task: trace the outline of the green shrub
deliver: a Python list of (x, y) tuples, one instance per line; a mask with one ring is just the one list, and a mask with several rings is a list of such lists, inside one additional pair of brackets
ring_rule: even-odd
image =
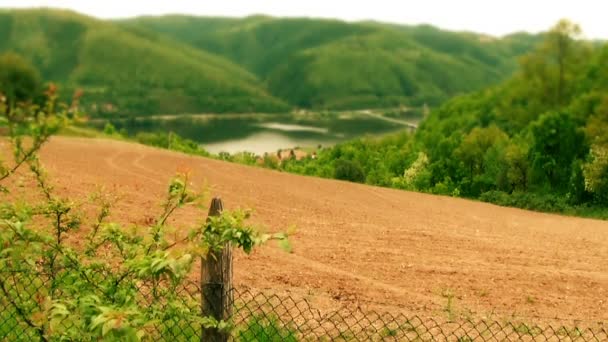
[(516, 207), (531, 210), (547, 212), (570, 212), (573, 208), (568, 202), (567, 198), (563, 196), (557, 196), (550, 194), (541, 194), (525, 192), (515, 192), (510, 194), (500, 191), (489, 191), (480, 195), (479, 199), (483, 201), (505, 206)]
[(235, 161), (234, 157), (230, 155), (230, 153), (222, 151), (223, 152), (218, 153), (217, 158), (224, 161), (228, 161), (230, 162)]
[(273, 154), (265, 154), (263, 158), (263, 166), (267, 168), (274, 169), (278, 169), (279, 167), (279, 161), (278, 157)]
[[(63, 197), (55, 193), (36, 154), (49, 137), (71, 121), (73, 110), (67, 111), (67, 107), (57, 103), (55, 89), (50, 88), (45, 104), (40, 107), (27, 104), (13, 107), (9, 115), (4, 101), (0, 101), (0, 119), (8, 128), (8, 141), (12, 146), (13, 158), (9, 161), (0, 160), (0, 189), (10, 193), (15, 172), (27, 164), (38, 187), (23, 195), (11, 194), (0, 206), (0, 298), (3, 308), (0, 318), (13, 320), (17, 323), (12, 331), (0, 331), (0, 339), (12, 340), (14, 331), (19, 333), (18, 339), (50, 341), (80, 340), (91, 341), (124, 341), (155, 340), (185, 329), (192, 333), (191, 326), (226, 329), (228, 324), (200, 314), (200, 303), (181, 290), (190, 276), (196, 261), (209, 256), (209, 252), (218, 251), (228, 242), (247, 253), (268, 240), (280, 240), (287, 249), (285, 234), (261, 234), (246, 223), (250, 213), (243, 211), (225, 212), (202, 223), (193, 225), (182, 234), (168, 234), (170, 218), (182, 207), (200, 205), (204, 197), (190, 191), (187, 175), (177, 176), (169, 182), (165, 199), (156, 217), (136, 229), (128, 229), (108, 220), (114, 200), (111, 195), (100, 192), (91, 197), (91, 201)], [(80, 212), (74, 203), (97, 205), (98, 211)], [(190, 149), (188, 143), (169, 137), (168, 142)], [(91, 224), (90, 229), (79, 232), (85, 222)], [(37, 190), (39, 195), (31, 194)]]
[(104, 134), (109, 135), (111, 136), (116, 134), (117, 132), (117, 131), (114, 125), (111, 124), (113, 123), (107, 122), (104, 127), (103, 132)]
[(366, 177), (364, 172), (362, 168), (359, 163), (348, 160), (343, 159), (339, 159), (335, 161), (334, 168), (334, 178), (348, 181), (361, 183), (365, 182)]
[(224, 152), (218, 155), (219, 159), (229, 161), (235, 162), (240, 164), (251, 165), (255, 165), (257, 164), (258, 158), (254, 153), (250, 152), (243, 152), (237, 153), (232, 156)]

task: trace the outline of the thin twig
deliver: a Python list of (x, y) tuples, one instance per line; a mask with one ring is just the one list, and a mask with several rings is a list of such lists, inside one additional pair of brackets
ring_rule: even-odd
[(14, 173), (27, 161), (34, 155), (49, 138), (49, 136), (46, 136), (35, 142), (37, 143), (26, 153), (23, 156), (10, 170), (5, 171), (3, 175), (0, 176), (0, 182), (1, 182), (8, 177)]

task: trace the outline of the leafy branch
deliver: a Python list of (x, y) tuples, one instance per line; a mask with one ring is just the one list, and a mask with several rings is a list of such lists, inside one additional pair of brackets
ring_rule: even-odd
[[(181, 208), (195, 204), (204, 196), (190, 191), (188, 174), (178, 175), (170, 181), (160, 215), (155, 221), (144, 227), (124, 227), (109, 220), (113, 203), (102, 191), (91, 199), (99, 208), (93, 215), (79, 214), (74, 200), (57, 196), (38, 158), (38, 152), (51, 135), (71, 122), (71, 115), (66, 106), (57, 105), (54, 88), (47, 91), (47, 102), (44, 106), (24, 105), (7, 111), (0, 108), (0, 116), (7, 125), (16, 163), (9, 168), (0, 163), (0, 180), (9, 179), (22, 166), (27, 164), (41, 199), (34, 202), (30, 193), (20, 202), (16, 193), (0, 207), (0, 296), (6, 297), (20, 324), (34, 330), (41, 340), (69, 339), (106, 340), (126, 340), (155, 339), (164, 333), (157, 328), (163, 321), (178, 321), (210, 327), (227, 327), (228, 323), (201, 316), (199, 304), (179, 291), (191, 276), (194, 262), (229, 243), (247, 253), (271, 240), (277, 240), (288, 247), (287, 236), (283, 234), (263, 234), (247, 223), (250, 211), (223, 212), (221, 216), (208, 218), (205, 222), (186, 229), (184, 235), (175, 234), (172, 240), (167, 239), (168, 222)], [(80, 239), (85, 222), (90, 222), (82, 245), (71, 243)], [(12, 274), (11, 287), (3, 280), (2, 274)], [(31, 141), (29, 147), (25, 147), (25, 141)]]

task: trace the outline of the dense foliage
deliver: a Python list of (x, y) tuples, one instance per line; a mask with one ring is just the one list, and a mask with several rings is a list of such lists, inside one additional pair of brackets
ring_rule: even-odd
[(413, 27), (370, 23), (347, 23), (329, 20), (301, 19), (279, 19), (261, 16), (238, 19), (167, 16), (142, 18), (124, 22), (125, 27), (143, 27), (166, 35), (194, 47), (226, 57), (254, 73), (267, 84), (270, 92), (293, 105), (303, 107), (345, 109), (383, 107), (401, 105), (436, 104), (454, 95), (499, 82), (512, 73), (516, 65), (516, 57), (530, 50), (539, 37), (520, 34), (498, 39), (472, 34), (447, 32), (428, 26)]
[(38, 71), (20, 56), (13, 53), (0, 54), (0, 89), (9, 107), (14, 107), (17, 103), (31, 101), (38, 97), (41, 91), (41, 79)]
[[(608, 140), (608, 46), (594, 46), (578, 39), (580, 31), (576, 25), (563, 20), (546, 34), (543, 42), (532, 52), (521, 59), (519, 72), (511, 79), (500, 85), (475, 93), (455, 98), (434, 111), (423, 123), (414, 135), (405, 133), (380, 139), (364, 138), (319, 151), (317, 158), (283, 161), (279, 167), (284, 170), (304, 174), (360, 181), (372, 184), (440, 194), (482, 199), (500, 204), (547, 211), (585, 213), (608, 217)], [(364, 177), (350, 177), (354, 169), (361, 169)]]
[[(200, 315), (200, 303), (192, 303), (192, 297), (180, 290), (191, 274), (194, 263), (201, 258), (209, 257), (209, 252), (221, 250), (227, 242), (249, 254), (257, 246), (271, 239), (286, 242), (284, 234), (261, 234), (246, 223), (247, 212), (225, 212), (204, 222), (194, 224), (187, 230), (171, 227), (169, 218), (181, 208), (199, 203), (202, 197), (190, 191), (187, 175), (178, 176), (170, 181), (166, 197), (156, 218), (145, 219), (145, 225), (128, 227), (109, 221), (111, 209), (115, 201), (111, 194), (100, 191), (88, 199), (63, 197), (55, 192), (37, 156), (37, 152), (51, 136), (74, 119), (78, 103), (67, 106), (58, 103), (56, 87), (52, 86), (45, 92), (44, 104), (21, 103), (17, 105), (7, 102), (5, 96), (0, 103), (0, 124), (12, 148), (3, 149), (0, 170), (0, 291), (4, 308), (0, 315), (0, 321), (16, 327), (15, 331), (2, 331), (7, 339), (51, 341), (80, 340), (129, 341), (165, 339), (176, 336), (172, 330), (191, 325), (229, 329), (231, 324)], [(23, 182), (35, 182), (23, 192)], [(29, 175), (21, 169), (29, 167)]]

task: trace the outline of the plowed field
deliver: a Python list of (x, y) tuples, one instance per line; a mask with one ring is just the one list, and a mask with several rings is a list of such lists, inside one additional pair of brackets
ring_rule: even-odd
[[(292, 237), (293, 253), (289, 254), (273, 246), (265, 246), (249, 257), (238, 253), (235, 262), (236, 285), (305, 297), (322, 310), (353, 305), (387, 311), (445, 316), (446, 310), (479, 318), (525, 317), (600, 320), (608, 320), (608, 222), (538, 213), (464, 200), (374, 187), (337, 181), (305, 177), (207, 159), (116, 141), (56, 137), (42, 150), (42, 158), (60, 194), (85, 195), (102, 186), (119, 196), (112, 218), (127, 225), (143, 224), (157, 213), (169, 178), (179, 170), (191, 170), (194, 185), (202, 188), (205, 183), (210, 194), (222, 197), (226, 208), (251, 208), (255, 210), (254, 220), (273, 232), (293, 225), (298, 229)], [(204, 219), (192, 208), (178, 214), (176, 226)]]

